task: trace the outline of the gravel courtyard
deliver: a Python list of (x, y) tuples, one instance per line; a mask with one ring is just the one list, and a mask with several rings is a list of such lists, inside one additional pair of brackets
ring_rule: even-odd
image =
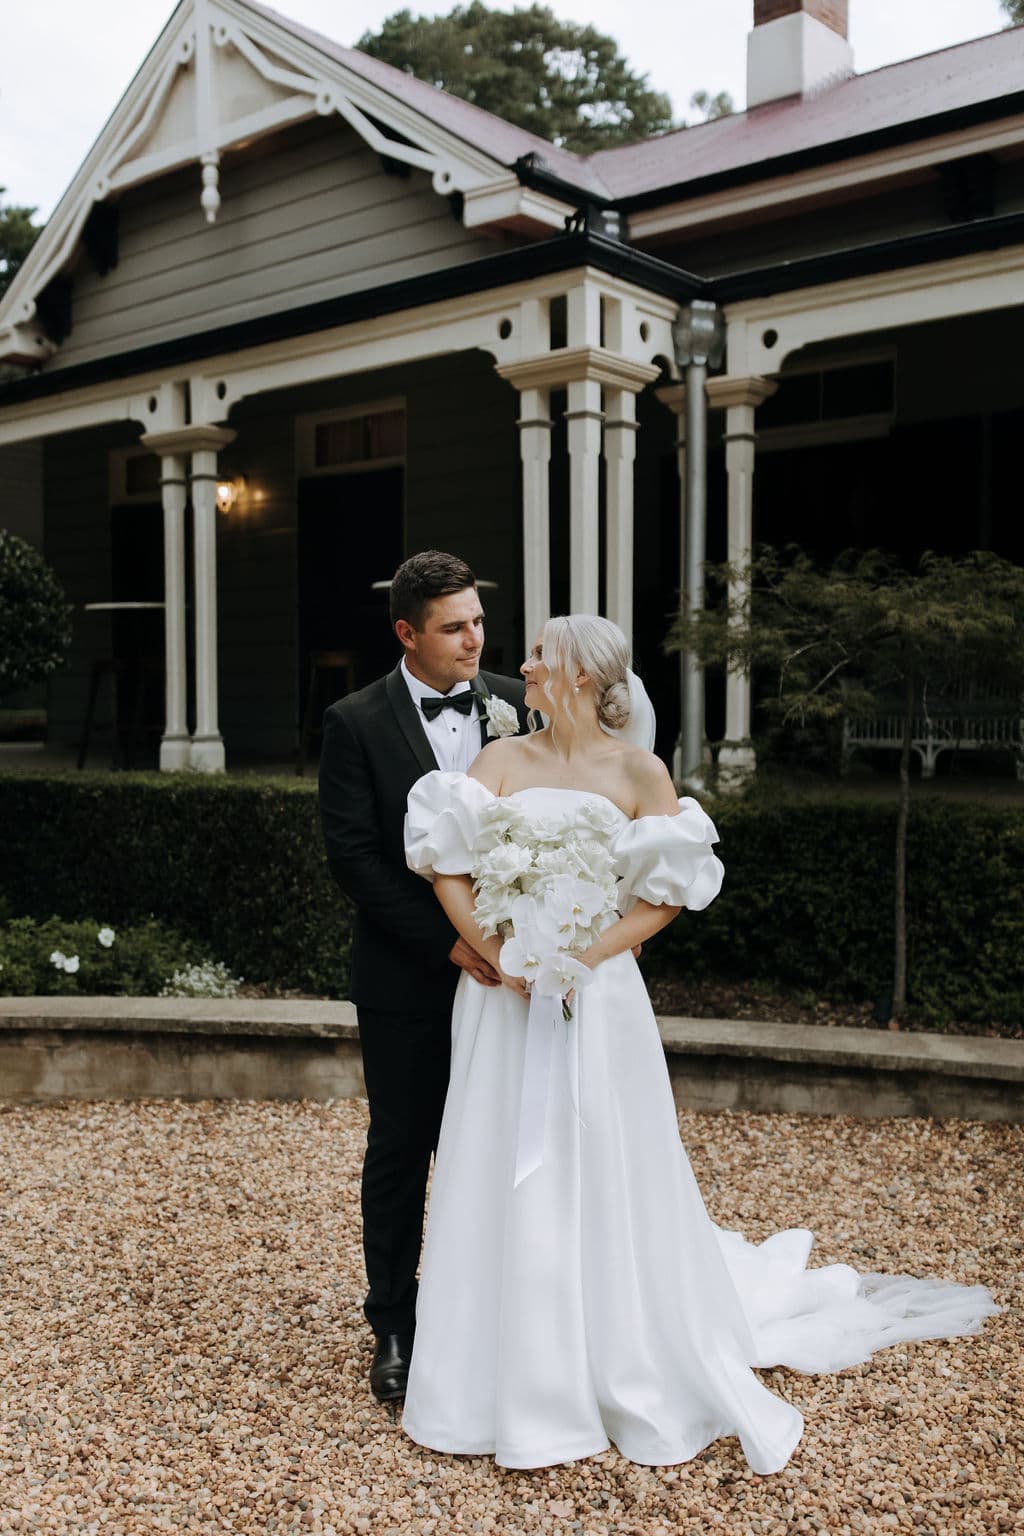
[(786, 1472), (766, 1479), (750, 1475), (733, 1439), (679, 1469), (641, 1469), (614, 1453), (534, 1474), (498, 1470), (488, 1459), (435, 1457), (410, 1443), (364, 1384), (370, 1349), (361, 1314), (358, 1179), (366, 1121), (364, 1103), (150, 1102), (6, 1106), (0, 1114), (0, 1532), (150, 1532), (487, 1533), (578, 1532), (585, 1536), (653, 1536), (663, 1533), (917, 1532), (945, 1536), (1024, 1530), (1024, 1392), (1021, 1315), (1024, 1129), (1000, 1125), (683, 1113), (680, 1126), (713, 1217), (757, 1240), (783, 1225), (813, 1225), (818, 1261), (987, 1282), (1006, 1310), (973, 1339), (886, 1351), (871, 1365), (816, 1379), (774, 1370), (769, 1383), (804, 1411), (807, 1432)]

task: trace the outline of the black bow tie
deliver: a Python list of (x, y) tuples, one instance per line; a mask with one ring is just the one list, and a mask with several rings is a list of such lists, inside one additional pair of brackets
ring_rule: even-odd
[(457, 694), (438, 697), (424, 697), (421, 701), (421, 708), (428, 721), (434, 720), (443, 709), (448, 708), (455, 709), (464, 715), (469, 716), (473, 711), (476, 695), (470, 688)]

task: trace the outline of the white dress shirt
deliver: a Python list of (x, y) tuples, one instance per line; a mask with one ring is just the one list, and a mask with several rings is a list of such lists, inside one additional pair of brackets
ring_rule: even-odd
[(421, 708), (421, 699), (448, 697), (470, 690), (469, 681), (457, 683), (445, 695), (422, 682), (411, 673), (403, 656), (401, 663), (402, 674), (439, 767), (446, 771), (467, 772), (481, 748), (480, 719), (480, 705), (467, 715), (448, 709), (441, 710), (432, 721), (428, 721)]

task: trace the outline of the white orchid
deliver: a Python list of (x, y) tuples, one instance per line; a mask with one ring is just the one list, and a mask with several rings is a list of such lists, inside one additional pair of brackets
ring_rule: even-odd
[(499, 933), (504, 941), (499, 961), (506, 974), (524, 977), (540, 995), (561, 996), (588, 984), (592, 974), (579, 957), (616, 917), (617, 876), (605, 839), (614, 821), (614, 809), (598, 799), (564, 814), (532, 819), (509, 800), (498, 798), (482, 812), (474, 852), (475, 919), (487, 937)]
[(115, 932), (110, 926), (104, 926), (98, 932), (97, 937), (99, 944), (105, 948), (109, 948), (114, 944), (116, 936)]
[(582, 962), (579, 956), (562, 950), (557, 950), (553, 953), (545, 956), (533, 979), (534, 988), (541, 996), (563, 997), (572, 990), (580, 991), (593, 980), (594, 972)]

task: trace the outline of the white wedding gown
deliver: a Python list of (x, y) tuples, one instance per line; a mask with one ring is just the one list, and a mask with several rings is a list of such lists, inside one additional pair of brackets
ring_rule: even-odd
[[(414, 1442), (444, 1453), (491, 1454), (506, 1467), (529, 1468), (584, 1458), (614, 1445), (633, 1462), (662, 1466), (687, 1461), (718, 1437), (737, 1435), (751, 1469), (768, 1474), (784, 1467), (803, 1431), (799, 1410), (767, 1390), (750, 1367), (781, 1364), (803, 1372), (832, 1372), (899, 1341), (973, 1333), (996, 1308), (986, 1289), (901, 1277), (859, 1276), (845, 1264), (807, 1270), (812, 1233), (799, 1229), (777, 1234), (757, 1247), (711, 1223), (682, 1144), (659, 1032), (635, 959), (627, 952), (602, 964), (577, 1000), (578, 1028), (564, 1033), (551, 1058), (542, 1164), (515, 1188), (514, 1177), (528, 1007), (507, 988), (484, 988), (463, 973), (455, 1001), (450, 1085), (436, 1161), (422, 1264), (415, 1342), (402, 1424)], [(715, 829), (694, 799), (681, 800), (679, 815), (630, 819), (603, 796), (536, 787), (512, 796), (531, 818), (572, 818), (583, 802), (601, 802), (625, 906), (634, 898), (700, 910), (718, 894), (723, 869), (712, 851)], [(424, 874), (468, 872), (477, 814), (494, 796), (462, 774), (434, 772), (411, 791), (405, 841), (410, 866)]]

